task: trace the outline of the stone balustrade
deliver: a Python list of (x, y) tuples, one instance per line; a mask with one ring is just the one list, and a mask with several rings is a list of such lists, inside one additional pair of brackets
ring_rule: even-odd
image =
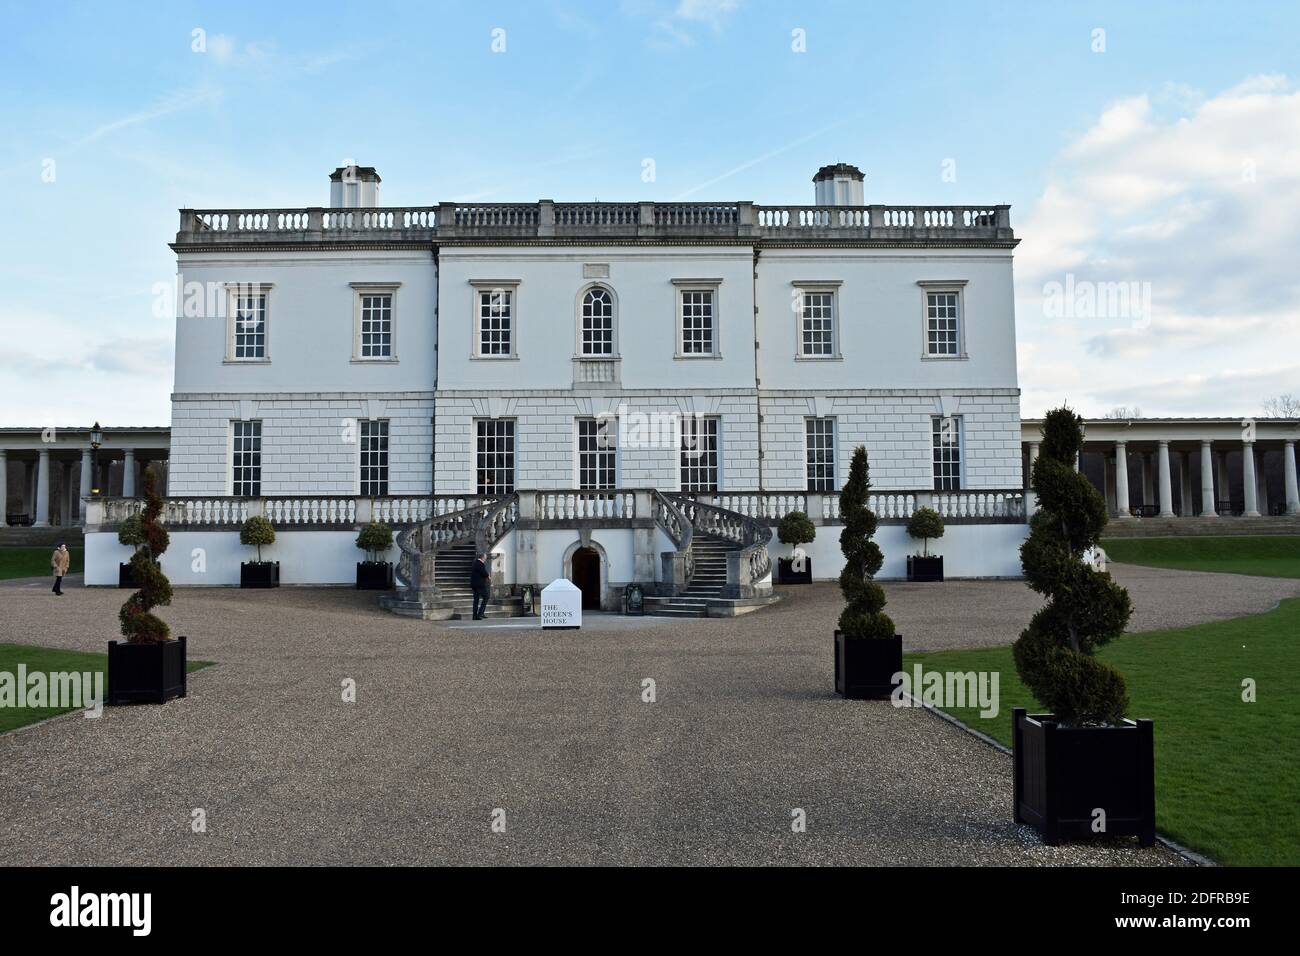
[[(169, 527), (208, 530), (236, 530), (249, 516), (262, 515), (278, 528), (296, 529), (352, 527), (375, 521), (397, 526), (411, 524), (464, 509), (474, 502), (474, 496), (456, 495), (430, 496), (358, 497), (354, 496), (298, 496), (247, 498), (209, 496), (201, 497), (171, 497), (164, 499), (162, 522)], [(127, 518), (144, 510), (144, 499), (138, 498), (93, 496), (85, 499), (87, 510), (87, 527), (119, 526)]]
[(625, 237), (654, 238), (710, 237), (796, 240), (836, 238), (898, 240), (1014, 241), (1008, 206), (896, 206), (883, 204), (857, 207), (789, 205), (771, 206), (748, 203), (561, 203), (543, 201), (536, 203), (467, 204), (442, 202), (439, 206), (338, 209), (315, 207), (292, 209), (181, 209), (176, 244), (186, 246), (266, 242), (405, 241), (420, 245), (444, 238), (525, 238), (580, 237), (596, 239)]

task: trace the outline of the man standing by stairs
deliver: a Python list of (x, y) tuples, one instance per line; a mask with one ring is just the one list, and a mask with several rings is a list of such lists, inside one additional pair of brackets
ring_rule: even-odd
[(487, 555), (479, 552), (471, 568), (470, 583), (473, 594), (472, 616), (474, 620), (483, 620), (490, 592), (490, 573), (487, 566)]

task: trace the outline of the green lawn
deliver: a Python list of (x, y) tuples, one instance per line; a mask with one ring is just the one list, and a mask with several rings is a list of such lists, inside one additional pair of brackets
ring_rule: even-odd
[(1210, 571), (1265, 576), (1300, 578), (1300, 536), (1194, 536), (1180, 537), (1103, 539), (1102, 545), (1109, 559), (1117, 562), (1193, 571)]
[[(1127, 679), (1131, 700), (1130, 716), (1154, 719), (1158, 829), (1173, 839), (1228, 865), (1300, 865), (1300, 803), (1296, 795), (1300, 775), (1300, 598), (1287, 600), (1272, 612), (1181, 629), (1129, 635), (1103, 648), (1099, 656), (1117, 667)], [(968, 725), (1010, 746), (1012, 707), (1042, 711), (1017, 677), (1010, 647), (908, 655), (906, 667), (919, 660), (927, 671), (984, 671), (1000, 673), (1000, 711), (995, 718), (981, 718), (975, 708), (948, 711)], [(1242, 702), (1242, 681), (1249, 677), (1257, 683), (1257, 703)]]
[[(25, 664), (28, 672), (102, 672), (107, 666), (107, 654), (80, 652), (11, 643), (0, 643), (0, 671), (16, 675), (19, 663)], [(0, 733), (43, 720), (69, 711), (74, 708), (32, 708), (0, 707)], [(187, 661), (187, 673), (210, 666), (210, 661)]]
[[(0, 580), (27, 577), (48, 576), (52, 579), (51, 559), (54, 547), (8, 547), (0, 549)], [(70, 573), (79, 573), (83, 571), (83, 548), (68, 548), (71, 555)]]

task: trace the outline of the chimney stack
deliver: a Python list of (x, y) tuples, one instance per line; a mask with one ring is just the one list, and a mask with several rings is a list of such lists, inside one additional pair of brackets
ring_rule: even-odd
[(330, 208), (373, 208), (379, 205), (378, 196), (381, 179), (374, 167), (364, 167), (352, 165), (337, 168), (330, 176)]
[(843, 163), (838, 163), (821, 167), (813, 178), (815, 186), (815, 205), (820, 206), (843, 206), (860, 207), (865, 205), (864, 192), (864, 174), (855, 166)]

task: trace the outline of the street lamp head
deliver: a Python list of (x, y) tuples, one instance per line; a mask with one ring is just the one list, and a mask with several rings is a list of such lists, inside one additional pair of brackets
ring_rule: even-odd
[(97, 449), (103, 444), (103, 433), (100, 424), (96, 421), (93, 426), (90, 437), (90, 443), (93, 449)]

